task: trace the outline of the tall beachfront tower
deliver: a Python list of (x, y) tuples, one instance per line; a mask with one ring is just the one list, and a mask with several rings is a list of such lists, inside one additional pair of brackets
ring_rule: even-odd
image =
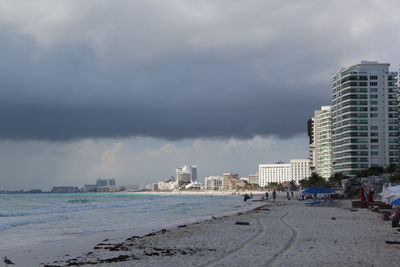
[(362, 61), (361, 63), (341, 70), (332, 78), (332, 143), (333, 169), (335, 173), (341, 172), (346, 175), (354, 175), (359, 171), (374, 166), (387, 166), (391, 164), (398, 164), (398, 153), (399, 147), (398, 142), (399, 128), (397, 98), (398, 88), (396, 84), (397, 72), (388, 71), (390, 64), (371, 61)]
[(309, 161), (311, 173), (312, 172), (315, 172), (316, 162), (316, 157), (315, 140), (315, 136), (314, 138), (315, 132), (315, 121), (314, 117), (312, 118), (310, 118), (307, 122), (307, 129), (309, 140), (309, 156), (310, 162)]
[(332, 138), (331, 133), (332, 121), (331, 106), (322, 106), (320, 110), (316, 110), (314, 113), (314, 135), (315, 165), (315, 172), (319, 174), (323, 178), (327, 179), (333, 174), (332, 159)]

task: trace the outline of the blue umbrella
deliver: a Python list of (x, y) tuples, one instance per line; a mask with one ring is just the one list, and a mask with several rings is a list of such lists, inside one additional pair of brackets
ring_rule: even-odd
[(392, 202), (393, 205), (400, 205), (400, 198), (397, 199)]
[(329, 193), (327, 194), (331, 193), (335, 193), (337, 192), (331, 189), (324, 188), (320, 188), (326, 192), (323, 193)]
[(310, 187), (310, 188), (303, 190), (302, 192), (306, 194), (326, 194), (335, 193), (335, 191), (330, 189), (314, 187)]

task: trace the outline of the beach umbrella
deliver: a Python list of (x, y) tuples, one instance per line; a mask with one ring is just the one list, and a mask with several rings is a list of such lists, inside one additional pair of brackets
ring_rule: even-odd
[(362, 187), (361, 186), (360, 193), (360, 199), (363, 203), (364, 202), (366, 201), (364, 188)]
[(314, 187), (310, 187), (310, 188), (303, 190), (302, 192), (306, 194), (316, 194), (320, 193), (320, 190), (318, 188)]
[(330, 189), (325, 188), (311, 187), (309, 188), (302, 191), (302, 192), (306, 194), (326, 194), (335, 193), (335, 191)]
[(325, 188), (321, 188), (324, 192), (324, 193), (328, 194), (335, 193), (337, 192), (331, 189)]
[(395, 205), (400, 205), (400, 198), (395, 199), (397, 200), (392, 201), (392, 204)]
[(370, 188), (368, 192), (368, 197), (367, 201), (369, 202), (373, 202), (373, 196), (372, 191)]

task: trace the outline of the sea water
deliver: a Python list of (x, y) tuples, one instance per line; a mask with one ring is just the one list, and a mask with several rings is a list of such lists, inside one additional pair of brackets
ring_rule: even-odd
[(146, 194), (124, 193), (82, 193), (80, 194), (6, 194), (0, 195), (0, 251), (31, 245), (39, 245), (45, 242), (74, 238), (92, 233), (110, 231), (130, 229), (135, 230), (148, 230), (209, 218), (214, 215), (237, 212), (249, 208), (249, 203), (243, 201), (239, 195), (196, 195), (174, 194)]

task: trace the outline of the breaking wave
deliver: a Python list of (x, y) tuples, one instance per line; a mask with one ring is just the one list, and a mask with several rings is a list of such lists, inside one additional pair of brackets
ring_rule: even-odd
[(11, 228), (25, 225), (36, 224), (40, 224), (44, 223), (53, 222), (59, 221), (68, 220), (68, 217), (64, 216), (56, 216), (58, 217), (43, 218), (39, 218), (26, 220), (22, 220), (4, 223), (1, 223), (0, 226), (0, 231), (6, 230)]

